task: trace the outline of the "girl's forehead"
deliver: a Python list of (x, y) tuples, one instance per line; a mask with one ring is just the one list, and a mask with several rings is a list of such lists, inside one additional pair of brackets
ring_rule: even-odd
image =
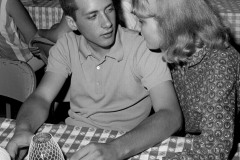
[(136, 4), (140, 6), (136, 6), (136, 8), (134, 8), (133, 13), (140, 18), (143, 18), (154, 17), (155, 14), (156, 16), (157, 10), (157, 0), (139, 0), (142, 1), (138, 3), (140, 4)]
[(157, 11), (158, 3), (156, 2), (160, 0), (148, 0), (149, 4), (149, 9), (153, 12), (151, 13), (156, 13)]
[(144, 0), (147, 2), (142, 4), (145, 4), (145, 7), (149, 9), (152, 13), (156, 13), (157, 11), (157, 9), (158, 5), (157, 7), (158, 3), (156, 2), (160, 0)]

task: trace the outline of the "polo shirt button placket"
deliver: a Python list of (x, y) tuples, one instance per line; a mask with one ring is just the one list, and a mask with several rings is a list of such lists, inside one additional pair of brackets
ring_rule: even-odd
[[(96, 86), (96, 92), (100, 94), (101, 92), (101, 84), (99, 79), (97, 77)], [(95, 68), (99, 71), (97, 72), (99, 72), (101, 68), (99, 65)]]

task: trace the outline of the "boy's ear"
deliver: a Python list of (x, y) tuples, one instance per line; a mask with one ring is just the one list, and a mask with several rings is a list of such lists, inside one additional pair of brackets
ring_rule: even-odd
[(73, 18), (69, 16), (65, 16), (68, 26), (73, 30), (78, 30), (77, 26)]

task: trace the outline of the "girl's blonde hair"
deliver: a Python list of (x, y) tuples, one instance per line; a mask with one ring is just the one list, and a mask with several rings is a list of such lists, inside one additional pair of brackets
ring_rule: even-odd
[(147, 18), (148, 17), (154, 17), (158, 21), (161, 33), (164, 39), (163, 44), (161, 49), (166, 50), (165, 60), (170, 63), (177, 63), (184, 62), (195, 52), (197, 48), (201, 48), (204, 46), (214, 49), (225, 49), (227, 46), (228, 37), (227, 30), (223, 25), (220, 19), (218, 14), (213, 10), (207, 1), (203, 0), (154, 0), (156, 3), (157, 12), (153, 14), (153, 11), (150, 6), (149, 0), (133, 0), (133, 12), (138, 16)]

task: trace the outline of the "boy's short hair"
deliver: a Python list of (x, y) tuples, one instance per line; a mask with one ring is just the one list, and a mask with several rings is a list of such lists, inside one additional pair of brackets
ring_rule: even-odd
[[(72, 17), (75, 22), (76, 20), (76, 10), (78, 10), (78, 8), (76, 4), (76, 0), (59, 0), (61, 7), (62, 8), (65, 15), (68, 16)], [(118, 20), (121, 18), (119, 18), (121, 15), (122, 14), (121, 9), (121, 1), (116, 0), (112, 0), (113, 3), (116, 10), (117, 16), (117, 18), (116, 16), (118, 22), (120, 22), (120, 24), (122, 24), (121, 21)]]
[(65, 15), (68, 16), (72, 17), (76, 22), (76, 10), (78, 10), (78, 8), (76, 4), (75, 0), (59, 0), (61, 6)]

